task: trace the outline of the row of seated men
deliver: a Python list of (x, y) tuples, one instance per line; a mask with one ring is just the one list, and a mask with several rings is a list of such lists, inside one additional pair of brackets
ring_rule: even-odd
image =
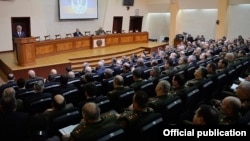
[[(18, 111), (18, 103), (15, 97), (15, 90), (11, 87), (4, 90), (1, 100), (1, 113), (0, 117), (1, 127), (1, 136), (7, 137), (10, 139), (27, 140), (28, 137), (37, 140), (36, 138), (68, 138), (74, 140), (84, 140), (101, 138), (110, 133), (105, 134), (105, 131), (113, 132), (118, 130), (123, 133), (122, 137), (125, 141), (127, 138), (132, 139), (138, 138), (148, 140), (157, 139), (157, 137), (161, 137), (161, 130), (166, 126), (164, 122), (173, 115), (177, 113), (181, 115), (174, 117), (186, 121), (177, 123), (204, 125), (217, 125), (221, 124), (225, 125), (232, 124), (246, 124), (247, 120), (249, 123), (249, 117), (246, 119), (245, 115), (249, 115), (249, 111), (241, 116), (241, 99), (249, 99), (250, 95), (250, 81), (245, 81), (239, 84), (239, 88), (236, 92), (236, 96), (227, 96), (222, 99), (222, 104), (220, 108), (216, 110), (212, 105), (204, 104), (206, 105), (201, 104), (192, 111), (196, 110), (195, 115), (192, 120), (188, 119), (183, 119), (182, 114), (187, 110), (183, 104), (181, 107), (177, 104), (182, 102), (182, 99), (169, 93), (171, 86), (169, 82), (165, 80), (161, 80), (155, 88), (156, 96), (150, 98), (146, 91), (138, 90), (131, 95), (131, 104), (128, 109), (124, 109), (120, 112), (113, 112), (115, 107), (110, 107), (111, 112), (102, 111), (102, 103), (98, 103), (94, 100), (99, 98), (91, 97), (96, 91), (96, 85), (92, 82), (86, 83), (86, 94), (88, 98), (80, 109), (76, 108), (73, 104), (66, 102), (64, 96), (59, 94), (52, 97), (51, 106), (43, 112), (34, 115), (30, 115), (27, 113)], [(72, 124), (79, 124), (70, 134), (62, 136), (57, 133), (59, 129)], [(122, 81), (122, 76), (116, 76), (118, 80)], [(161, 111), (168, 109), (171, 111)], [(178, 108), (170, 109), (173, 107), (177, 107)], [(110, 93), (114, 95), (114, 91)], [(119, 94), (117, 90), (115, 94)], [(142, 130), (146, 132), (138, 132)]]
[[(56, 94), (60, 93), (61, 94), (66, 95), (68, 101), (74, 103), (72, 104), (76, 105), (79, 99), (86, 99), (86, 97), (82, 96), (84, 89), (83, 85), (81, 85), (81, 81), (72, 81), (77, 83), (78, 84), (74, 83), (76, 85), (69, 84), (69, 79), (65, 76), (61, 76), (60, 79), (60, 83), (56, 83), (56, 87), (49, 87), (51, 86), (48, 81), (45, 85), (49, 86), (47, 87), (45, 86), (46, 89), (44, 91), (42, 86), (37, 85), (35, 89), (31, 87), (28, 92), (27, 89), (23, 90), (26, 92), (22, 93), (23, 89), (17, 91), (17, 97), (21, 99), (26, 99), (24, 98), (29, 97), (29, 99), (33, 99), (28, 96), (35, 92), (38, 93), (45, 92), (44, 97), (44, 102), (51, 94), (48, 93)], [(138, 89), (142, 89), (141, 84), (141, 82), (146, 83), (147, 86), (152, 86), (150, 87), (144, 87), (149, 93), (150, 97), (155, 96), (155, 94), (154, 89), (158, 81), (153, 79), (164, 76), (165, 78), (163, 79), (171, 80), (172, 76), (168, 74), (165, 74), (167, 72), (165, 71), (170, 71), (171, 69), (167, 67), (172, 65), (171, 60), (167, 60), (165, 64), (165, 66), (166, 70), (162, 71), (161, 73), (165, 73), (161, 76), (159, 75), (160, 71), (158, 67), (154, 67), (151, 69), (147, 69), (150, 73), (146, 79), (148, 78), (153, 81), (150, 85), (146, 82), (144, 82), (143, 74), (146, 74), (140, 70), (144, 70), (142, 64), (143, 66), (143, 62), (139, 59), (138, 58), (137, 66), (136, 68), (131, 75), (132, 77), (132, 81), (130, 81), (130, 87), (134, 88), (135, 90)], [(112, 81), (113, 83), (113, 77), (112, 77), (110, 69), (105, 69), (105, 75), (109, 74), (108, 84), (102, 83), (101, 88), (97, 89), (99, 90), (99, 94), (97, 95), (106, 95), (108, 91), (111, 91), (114, 87)], [(200, 76), (196, 76), (194, 69), (189, 75), (186, 75), (186, 81), (187, 79), (188, 81), (187, 76), (195, 76), (194, 80), (190, 81), (189, 81), (185, 84), (189, 86), (193, 85), (197, 85), (197, 80), (201, 79), (202, 80), (204, 78), (196, 78)], [(212, 72), (208, 75), (215, 73), (215, 66), (212, 62), (208, 63), (207, 72), (209, 72), (209, 69), (212, 68)], [(83, 80), (86, 82), (93, 81), (92, 75), (88, 74), (87, 74), (83, 76)], [(22, 86), (20, 87), (24, 87), (25, 82), (21, 79)], [(27, 104), (25, 104), (26, 109), (32, 110), (30, 109), (32, 108), (27, 108)], [(40, 99), (43, 97), (39, 97), (35, 99)], [(177, 69), (179, 65), (184, 65), (182, 64), (177, 65)], [(170, 76), (166, 78), (165, 75)], [(29, 88), (26, 84), (25, 86), (27, 88)], [(81, 80), (78, 77), (77, 80)], [(38, 111), (39, 113), (39, 109), (35, 109)], [(220, 62), (219, 60), (218, 65)], [(229, 78), (232, 79), (233, 81), (233, 78)], [(38, 78), (41, 79), (43, 78)], [(9, 81), (12, 82), (14, 81)]]

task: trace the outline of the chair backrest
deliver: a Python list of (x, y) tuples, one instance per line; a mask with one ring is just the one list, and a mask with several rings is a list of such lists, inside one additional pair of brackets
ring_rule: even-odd
[(111, 110), (113, 110), (112, 104), (109, 98), (105, 96), (101, 96), (97, 97), (97, 98), (95, 102), (99, 107), (101, 109), (101, 113), (103, 113), (107, 112)]
[(125, 132), (123, 128), (121, 127), (123, 126), (117, 125), (112, 125), (114, 126), (110, 126), (103, 129), (103, 131), (101, 131), (95, 134), (94, 138), (90, 140), (101, 141), (125, 141), (127, 140)]
[(130, 138), (136, 140), (141, 140), (145, 141), (154, 140), (159, 140), (160, 138), (161, 132), (161, 128), (163, 124), (163, 119), (161, 114), (159, 113), (149, 113), (138, 122), (134, 128), (133, 126), (133, 135), (128, 138)]
[(148, 79), (150, 75), (151, 68), (146, 68), (148, 69), (143, 70), (142, 78), (144, 79)]
[(48, 93), (53, 93), (55, 88), (56, 88), (60, 87), (60, 83), (58, 82), (54, 82), (56, 83), (50, 83), (52, 84), (46, 83), (45, 83), (43, 92)]
[(99, 96), (103, 95), (103, 87), (101, 82), (95, 81), (94, 82), (95, 84), (97, 89), (97, 93), (96, 96)]
[(24, 100), (26, 98), (35, 93), (34, 89), (32, 88), (28, 89), (23, 90), (25, 91), (19, 91), (21, 92), (17, 91), (16, 96), (16, 98)]
[(79, 103), (79, 98), (78, 98), (80, 94), (79, 95), (79, 91), (77, 87), (73, 87), (71, 88), (66, 90), (61, 94), (64, 96), (67, 103), (72, 103), (73, 105), (77, 105), (78, 101)]
[(172, 124), (178, 122), (179, 116), (183, 109), (183, 105), (184, 106), (182, 101), (181, 98), (176, 96), (176, 97), (171, 98), (167, 100), (159, 111), (162, 115), (164, 120), (164, 123), (168, 124)]
[(34, 78), (36, 79), (31, 79), (27, 80), (25, 88), (27, 89), (32, 88), (33, 88), (34, 84), (38, 81), (44, 81), (44, 79), (42, 78)]
[(100, 82), (101, 81), (101, 77), (96, 73), (93, 73), (93, 77), (94, 81), (96, 81)]
[(196, 67), (192, 66), (190, 67), (188, 67), (185, 71), (185, 78), (186, 80), (190, 80), (194, 78), (194, 74)]
[(198, 99), (198, 103), (197, 107), (198, 106), (202, 104), (207, 104), (212, 97), (212, 95), (214, 92), (214, 84), (212, 80), (210, 79), (212, 78), (209, 78), (205, 80), (200, 84), (199, 88), (200, 92), (200, 94)]
[(149, 95), (147, 96), (152, 97), (156, 96), (155, 90), (155, 86), (153, 82), (154, 81), (148, 80), (144, 82), (137, 88), (136, 89), (136, 90), (140, 90), (139, 89), (144, 91)]
[(123, 91), (121, 92), (117, 100), (113, 101), (111, 101), (114, 106), (114, 109), (119, 113), (123, 111), (123, 108), (127, 108), (128, 106), (132, 104), (132, 99), (135, 92), (134, 89), (129, 89), (125, 91)]
[(27, 109), (30, 114), (41, 113), (45, 111), (47, 109), (51, 107), (52, 100), (51, 97), (44, 97), (46, 98), (42, 98), (37, 100), (30, 103), (28, 108)]
[(72, 84), (77, 87), (81, 87), (79, 86), (83, 83), (82, 82), (80, 77), (75, 77), (77, 78), (73, 78), (68, 80), (68, 84)]
[(194, 110), (197, 108), (198, 100), (200, 93), (200, 91), (197, 86), (193, 86), (193, 87), (188, 88), (180, 97), (183, 103), (183, 109), (181, 118), (187, 119), (188, 118), (192, 115)]
[(73, 108), (65, 112), (61, 113), (52, 119), (52, 124), (51, 126), (53, 131), (51, 132), (55, 132), (62, 128), (66, 127), (70, 125), (74, 125), (78, 123), (79, 123), (80, 119), (82, 118), (81, 114), (77, 108)]
[(122, 75), (124, 79), (124, 86), (128, 86), (134, 82), (132, 72), (130, 72)]
[(214, 83), (215, 88), (213, 88), (217, 91), (214, 92), (212, 97), (215, 98), (219, 98), (220, 92), (226, 87), (227, 81), (228, 80), (227, 76), (225, 72), (221, 72), (217, 74), (212, 77), (212, 80)]
[(110, 79), (107, 79), (103, 81), (102, 82), (103, 91), (103, 95), (107, 95), (108, 92), (114, 89), (113, 82), (113, 78), (108, 78)]

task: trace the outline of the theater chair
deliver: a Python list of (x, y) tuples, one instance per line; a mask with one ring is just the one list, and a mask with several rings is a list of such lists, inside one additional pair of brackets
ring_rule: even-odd
[(128, 138), (132, 140), (136, 140), (149, 141), (156, 140), (156, 141), (160, 140), (160, 137), (162, 133), (161, 130), (163, 126), (163, 119), (161, 114), (159, 113), (149, 113), (149, 114), (142, 118), (130, 132), (130, 134), (128, 134)]

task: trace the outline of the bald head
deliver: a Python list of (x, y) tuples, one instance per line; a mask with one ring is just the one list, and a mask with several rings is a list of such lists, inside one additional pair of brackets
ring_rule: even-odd
[(86, 121), (87, 122), (96, 122), (100, 120), (100, 110), (98, 106), (94, 103), (93, 102), (89, 102), (85, 104), (82, 109), (82, 114), (84, 118)]
[(241, 82), (236, 90), (236, 95), (241, 101), (245, 101), (245, 100), (249, 101), (250, 99), (250, 82), (248, 81), (244, 81), (242, 82)]
[(54, 105), (55, 109), (60, 110), (64, 108), (66, 104), (65, 103), (65, 98), (60, 94), (55, 95), (53, 98), (53, 102), (52, 100), (53, 103), (53, 107)]
[(114, 78), (113, 85), (114, 83), (114, 87), (123, 86), (124, 80), (122, 76), (120, 75), (116, 75)]
[(69, 71), (68, 74), (68, 76), (71, 80), (71, 78), (75, 78), (75, 73), (73, 71)]
[(221, 111), (223, 114), (231, 116), (229, 115), (235, 115), (239, 113), (241, 109), (241, 102), (239, 98), (232, 96), (228, 96), (226, 97), (222, 100)]
[(8, 79), (9, 80), (14, 80), (15, 79), (14, 74), (10, 73), (10, 75), (9, 73), (7, 77)]
[(57, 70), (55, 69), (51, 69), (50, 74), (55, 75), (57, 74)]
[(28, 73), (29, 78), (35, 78), (36, 76), (36, 74), (34, 70), (29, 70)]

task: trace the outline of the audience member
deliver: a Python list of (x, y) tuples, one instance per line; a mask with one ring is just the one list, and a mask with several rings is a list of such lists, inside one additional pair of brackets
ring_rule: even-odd
[[(2, 97), (0, 101), (1, 108), (0, 117), (0, 135), (2, 139), (6, 139), (12, 141), (25, 141), (29, 140), (28, 131), (28, 126), (30, 119), (30, 115), (27, 113), (21, 112), (17, 112), (16, 110), (17, 106), (16, 99), (13, 95), (6, 95)], [(9, 90), (10, 89), (6, 90), (9, 91)]]
[(164, 70), (160, 73), (162, 74), (171, 76), (175, 71), (174, 70), (174, 65), (172, 60), (171, 59), (167, 59), (165, 62), (164, 66)]
[(195, 78), (187, 81), (185, 84), (185, 88), (186, 87), (188, 88), (194, 86), (199, 86), (199, 85), (202, 81), (206, 79), (207, 71), (204, 67), (199, 67), (199, 68), (195, 70), (194, 75)]
[(222, 100), (220, 110), (219, 108), (220, 112), (220, 124), (225, 125), (237, 124), (239, 120), (241, 117), (241, 102), (239, 98), (232, 96), (228, 96), (226, 97)]
[(219, 112), (213, 107), (209, 105), (200, 105), (196, 111), (195, 112), (192, 122), (189, 123), (188, 121), (184, 121), (184, 123), (188, 124), (197, 125), (219, 125), (220, 120), (219, 119)]
[(217, 64), (216, 74), (217, 73), (219, 73), (225, 71), (225, 69), (226, 69), (228, 65), (228, 61), (225, 59), (220, 59)]
[(182, 96), (180, 95), (184, 94), (185, 90), (186, 90), (185, 83), (186, 82), (183, 74), (175, 74), (174, 76), (173, 74), (172, 81), (172, 86), (170, 92), (173, 96)]
[(209, 78), (213, 77), (216, 73), (217, 66), (216, 65), (214, 62), (209, 62), (211, 63), (208, 63), (206, 67), (207, 73), (206, 77)]
[(119, 114), (118, 113), (118, 117), (119, 123), (125, 128), (125, 132), (126, 131), (132, 130), (132, 129), (140, 119), (146, 116), (148, 112), (149, 113), (154, 112), (152, 108), (147, 107), (148, 100), (149, 98), (146, 92), (139, 90), (137, 91), (136, 91), (133, 97), (133, 101), (131, 106), (126, 110), (123, 113)]
[(7, 75), (7, 79), (8, 79), (6, 83), (0, 86), (0, 98), (2, 94), (2, 93), (4, 90), (5, 89), (9, 87), (12, 87), (17, 88), (17, 83), (16, 83), (14, 74), (11, 73)]
[(16, 100), (16, 109), (14, 110), (19, 111), (23, 111), (24, 109), (23, 104), (23, 100), (19, 99), (16, 98), (16, 92), (14, 88), (10, 87), (9, 87), (7, 88), (3, 91), (2, 97), (3, 95), (3, 97), (6, 96), (11, 96), (15, 98)]
[(90, 82), (88, 84), (87, 82), (84, 86), (85, 92), (84, 91), (84, 96), (86, 99), (80, 101), (78, 105), (79, 109), (80, 109), (88, 102), (95, 102), (97, 98), (97, 88), (95, 84), (96, 83)]
[(69, 78), (67, 75), (61, 75), (60, 80), (60, 86), (54, 89), (54, 94), (62, 94), (66, 91), (70, 89), (71, 89), (78, 88), (76, 87), (72, 84), (68, 84)]
[(113, 80), (113, 84), (114, 88), (113, 90), (108, 92), (107, 96), (109, 97), (111, 101), (116, 101), (116, 100), (121, 93), (121, 92), (129, 90), (129, 87), (128, 86), (124, 86), (124, 80), (122, 76), (120, 75), (116, 75)]
[(161, 75), (161, 71), (159, 67), (155, 66), (154, 65), (150, 71), (150, 75), (148, 79), (148, 80), (152, 80), (153, 81), (158, 80), (159, 76)]
[(43, 112), (44, 113), (42, 114), (46, 116), (48, 121), (50, 122), (59, 112), (65, 111), (73, 107), (73, 104), (71, 103), (66, 104), (66, 101), (63, 95), (59, 94), (55, 94), (57, 95), (53, 96), (51, 106), (52, 107), (47, 109)]
[(139, 84), (141, 84), (146, 81), (142, 78), (142, 76), (143, 72), (141, 68), (135, 68), (133, 72), (132, 73), (134, 82), (130, 85), (130, 87), (135, 89), (136, 91), (137, 89), (137, 87), (141, 85)]
[(160, 80), (162, 81), (159, 81), (155, 88), (155, 90), (156, 96), (151, 98), (149, 98), (148, 105), (148, 106), (152, 108), (156, 111), (160, 111), (160, 110), (167, 100), (171, 98), (173, 96), (169, 93), (171, 86), (171, 85), (168, 81), (164, 80)]
[[(51, 98), (52, 94), (50, 93), (45, 93), (43, 92), (44, 88), (44, 82), (41, 80), (40, 80), (35, 83), (34, 84), (34, 94), (29, 95), (28, 97), (23, 100), (24, 104), (24, 106), (25, 110), (31, 113), (31, 111), (35, 110), (36, 109), (32, 109), (30, 106), (32, 105), (30, 105), (32, 102), (40, 100), (46, 98)], [(39, 112), (38, 110), (37, 112)]]
[(94, 140), (94, 139), (97, 134), (97, 133), (104, 132), (106, 128), (111, 127), (117, 125), (117, 120), (115, 115), (113, 114), (108, 114), (104, 116), (101, 116), (100, 113), (100, 108), (95, 103), (91, 102), (87, 103), (82, 107), (82, 117), (83, 117), (78, 126), (74, 128), (69, 137), (69, 141), (77, 141), (90, 140)]

